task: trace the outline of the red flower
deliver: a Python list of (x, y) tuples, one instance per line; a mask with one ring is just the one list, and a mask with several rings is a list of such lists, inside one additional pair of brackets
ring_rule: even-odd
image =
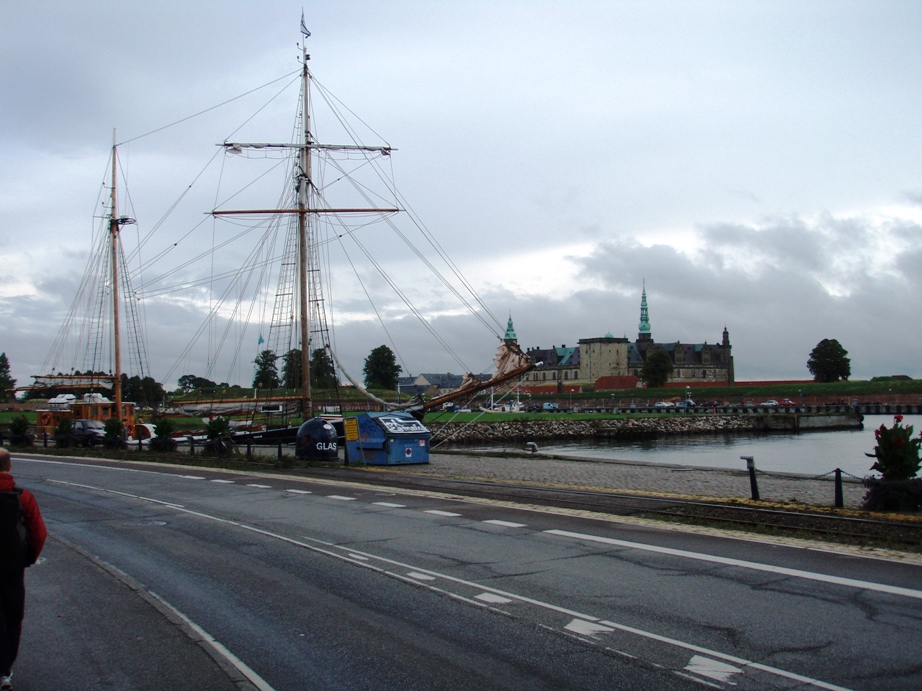
[(901, 415), (895, 415), (894, 417), (895, 423), (899, 424), (900, 423), (902, 422), (903, 418), (903, 416)]

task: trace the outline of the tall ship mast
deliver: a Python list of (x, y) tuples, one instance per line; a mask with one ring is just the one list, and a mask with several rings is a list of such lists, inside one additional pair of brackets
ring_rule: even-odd
[[(237, 153), (247, 150), (283, 149), (296, 151), (298, 163), (293, 179), (297, 205), (292, 208), (241, 210), (213, 210), (214, 216), (226, 216), (252, 214), (297, 214), (298, 285), (300, 326), (301, 380), (300, 406), (303, 419), (310, 419), (314, 412), (311, 392), (310, 363), (312, 336), (318, 334), (325, 346), (329, 343), (323, 299), (320, 293), (319, 268), (315, 250), (317, 219), (320, 214), (340, 215), (353, 214), (390, 214), (399, 212), (398, 208), (369, 207), (365, 208), (332, 208), (323, 205), (312, 177), (312, 150), (342, 151), (351, 150), (373, 155), (390, 155), (392, 149), (387, 146), (369, 146), (353, 144), (324, 144), (316, 142), (312, 133), (310, 111), (311, 76), (306, 41), (310, 35), (302, 21), (301, 91), (301, 141), (294, 143), (263, 143), (225, 142), (221, 145), (227, 150)], [(317, 316), (316, 323), (312, 323), (311, 312)]]

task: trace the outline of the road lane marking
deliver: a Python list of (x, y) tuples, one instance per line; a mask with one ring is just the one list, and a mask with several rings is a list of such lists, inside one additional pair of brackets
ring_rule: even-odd
[(508, 604), (512, 602), (512, 600), (508, 598), (491, 593), (485, 592), (475, 596), (476, 599), (493, 604)]
[(702, 656), (694, 655), (684, 669), (695, 674), (716, 680), (721, 682), (735, 684), (730, 680), (734, 674), (741, 674), (743, 670), (725, 663)]
[(387, 507), (390, 508), (406, 508), (406, 505), (399, 504), (387, 502), (373, 502), (374, 505)]
[(179, 475), (177, 476), (184, 479), (197, 480), (205, 480), (206, 478), (202, 476), (186, 475)]
[(446, 517), (460, 517), (462, 514), (445, 511), (439, 510), (426, 510), (425, 513)]
[(610, 633), (615, 630), (610, 627), (579, 619), (574, 619), (564, 627), (567, 630), (582, 635), (591, 637), (601, 633)]
[(514, 528), (518, 528), (527, 527), (525, 524), (518, 523), (494, 519), (482, 521), (485, 523), (505, 527)]
[(212, 479), (211, 482), (223, 484), (234, 484), (236, 483), (232, 480), (224, 479)]
[(326, 494), (327, 498), (344, 501), (353, 501), (357, 499), (355, 497), (351, 497), (339, 495), (327, 495)]
[[(231, 526), (293, 545), (408, 582), (417, 583), (421, 586), (445, 593), (462, 601), (478, 604), (462, 596), (414, 580), (410, 581), (406, 576), (370, 563), (373, 560), (433, 577), (482, 590), (549, 611), (563, 614), (587, 622), (596, 622), (601, 625), (696, 652), (730, 662), (832, 691), (851, 691), (845, 688), (720, 652), (593, 616), (556, 605), (429, 570), (416, 567), (394, 560), (357, 550), (350, 550), (344, 554), (344, 549), (332, 543), (305, 536), (302, 541), (247, 524), (175, 505), (159, 500), (100, 487), (55, 480), (50, 480), (54, 483), (84, 488), (166, 506), (183, 513)], [(367, 557), (368, 562), (358, 561), (352, 554)]]
[(271, 489), (272, 487), (268, 485), (252, 483), (248, 483), (247, 486), (256, 488), (267, 489)]
[(548, 530), (543, 533), (559, 536), (639, 550), (760, 571), (799, 578), (869, 590), (919, 599), (922, 599), (922, 591), (895, 586), (824, 574), (724, 557), (639, 543), (592, 535), (559, 530)]
[(428, 581), (432, 581), (437, 580), (433, 576), (426, 574), (417, 572), (409, 572), (406, 576), (419, 580)]
[(313, 493), (312, 492), (306, 490), (296, 489), (287, 489), (286, 492), (294, 494), (304, 495)]

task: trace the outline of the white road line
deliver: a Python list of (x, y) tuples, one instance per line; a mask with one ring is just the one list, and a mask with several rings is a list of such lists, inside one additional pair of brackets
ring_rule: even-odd
[(223, 484), (234, 484), (236, 483), (232, 480), (224, 479), (212, 479), (211, 482)]
[(485, 523), (505, 527), (513, 528), (517, 528), (528, 527), (524, 524), (518, 523), (505, 521), (496, 519), (482, 521)]
[(205, 480), (206, 478), (202, 476), (184, 475), (178, 475), (178, 477), (186, 479), (195, 480)]
[(180, 611), (171, 605), (154, 592), (148, 591), (149, 595), (158, 600), (164, 607), (168, 608), (179, 618), (199, 635), (213, 649), (237, 669), (260, 691), (274, 691), (273, 687), (257, 673), (210, 634)]
[(250, 487), (265, 489), (271, 489), (272, 487), (268, 485), (252, 483), (248, 483), (247, 486)]
[(351, 497), (338, 495), (327, 495), (326, 494), (327, 498), (344, 501), (353, 501), (357, 499), (355, 497)]
[(491, 593), (485, 592), (475, 596), (475, 599), (494, 604), (508, 604), (512, 602), (512, 600), (508, 598)]
[(417, 580), (430, 581), (434, 581), (435, 577), (425, 574), (413, 571), (415, 572), (410, 572), (406, 575)]
[(390, 508), (406, 508), (406, 505), (399, 504), (387, 502), (373, 502), (374, 505), (387, 507)]
[(356, 559), (362, 561), (368, 561), (368, 558), (364, 556), (357, 554), (353, 553), (349, 553), (348, 556), (351, 558)]
[(441, 516), (448, 517), (458, 517), (462, 515), (460, 514), (446, 511), (436, 510), (426, 510), (425, 513)]
[(712, 555), (668, 548), (592, 535), (559, 530), (543, 531), (548, 534), (656, 553), (772, 573), (857, 588), (922, 599), (922, 591), (918, 590), (806, 571)]
[(298, 489), (287, 489), (286, 492), (302, 495), (311, 494), (312, 492), (310, 491)]

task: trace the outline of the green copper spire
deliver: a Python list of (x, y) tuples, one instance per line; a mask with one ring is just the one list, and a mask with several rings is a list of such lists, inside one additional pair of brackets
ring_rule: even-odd
[(512, 318), (510, 313), (507, 325), (507, 328), (504, 336), (504, 340), (510, 340), (514, 341), (518, 339), (514, 330)]
[(649, 321), (648, 309), (645, 288), (645, 281), (644, 281), (641, 306), (641, 314), (639, 328), (639, 335), (641, 338), (648, 337), (651, 333), (651, 327)]

